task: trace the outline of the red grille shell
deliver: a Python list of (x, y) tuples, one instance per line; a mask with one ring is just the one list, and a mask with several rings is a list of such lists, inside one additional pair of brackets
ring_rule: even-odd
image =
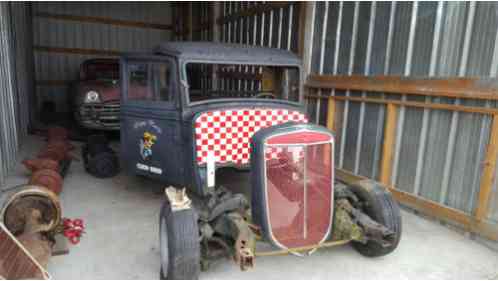
[(331, 228), (333, 212), (333, 137), (325, 133), (305, 131), (274, 136), (267, 138), (265, 144), (265, 165), (267, 209), (268, 222), (273, 240), (283, 248), (293, 248), (318, 244), (325, 239)]

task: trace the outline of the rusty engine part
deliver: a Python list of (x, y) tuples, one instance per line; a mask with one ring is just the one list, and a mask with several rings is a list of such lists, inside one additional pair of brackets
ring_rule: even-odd
[(67, 141), (69, 136), (68, 132), (65, 128), (56, 126), (48, 128), (47, 133), (47, 141), (49, 142), (58, 140), (63, 141)]
[(59, 165), (57, 161), (47, 158), (38, 158), (34, 159), (26, 159), (22, 161), (22, 163), (26, 168), (32, 172), (43, 169), (49, 169), (54, 171), (58, 171), (59, 169)]
[[(1, 197), (0, 221), (5, 227), (5, 232), (11, 233), (8, 240), (4, 235), (4, 241), (14, 249), (13, 239), (20, 245), (22, 250), (33, 260), (35, 265), (25, 258), (17, 261), (16, 257), (22, 258), (22, 253), (10, 257), (11, 251), (0, 251), (0, 276), (11, 279), (24, 276), (41, 279), (49, 275), (43, 270), (52, 254), (52, 248), (55, 242), (54, 237), (61, 223), (61, 206), (57, 195), (62, 191), (63, 177), (66, 173), (71, 163), (72, 158), (70, 151), (75, 148), (68, 140), (68, 134), (66, 129), (59, 127), (49, 128), (47, 134), (47, 143), (38, 153), (36, 159), (27, 159), (22, 162), (26, 168), (32, 172), (28, 184), (14, 187), (4, 191)], [(42, 274), (30, 275), (40, 267)], [(25, 264), (24, 274), (21, 269)]]
[(82, 148), (82, 156), (84, 163), (85, 170), (92, 175), (99, 178), (106, 178), (115, 176), (119, 171), (119, 162), (118, 158), (116, 154), (109, 146), (109, 142), (104, 135), (92, 135), (88, 137), (86, 144)]
[(29, 224), (29, 220), (33, 215), (32, 211), (35, 210), (41, 215), (37, 220), (37, 230), (45, 232), (54, 231), (61, 221), (61, 206), (58, 196), (53, 192), (43, 187), (31, 185), (25, 185), (11, 191), (5, 196), (5, 200), (2, 205), (0, 213), (0, 219), (5, 225), (10, 232), (17, 236), (27, 231), (27, 227), (30, 227), (29, 232), (35, 232)]
[(47, 134), (47, 143), (38, 153), (36, 159), (27, 159), (22, 162), (26, 168), (32, 172), (29, 184), (41, 186), (45, 187), (58, 194), (62, 191), (63, 179), (68, 170), (72, 160), (72, 155), (69, 153), (75, 148), (68, 140), (68, 133), (66, 129), (61, 127), (53, 127), (48, 129)]
[(28, 184), (33, 185), (41, 186), (45, 187), (50, 190), (56, 194), (60, 194), (62, 190), (62, 186), (63, 180), (59, 173), (53, 170), (49, 169), (42, 169), (34, 172), (29, 180)]
[[(0, 266), (0, 274), (12, 278), (24, 274), (30, 275), (35, 271), (40, 272), (37, 267), (41, 268), (46, 267), (48, 261), (52, 254), (52, 248), (54, 244), (53, 234), (61, 221), (61, 208), (58, 196), (53, 192), (43, 187), (31, 185), (24, 185), (16, 188), (10, 191), (2, 197), (3, 201), (0, 212), (0, 219), (6, 230), (11, 234), (9, 239), (3, 240), (8, 246), (20, 253), (19, 247), (12, 246), (12, 239), (16, 239), (20, 244), (28, 256), (36, 262), (35, 266), (20, 254), (14, 256), (10, 256), (12, 252), (8, 251), (0, 251), (0, 264), (6, 265), (10, 263), (16, 264), (17, 268), (26, 267), (23, 274), (22, 270), (12, 270), (12, 266), (4, 267)], [(45, 278), (45, 275), (33, 275), (32, 278)]]
[[(25, 237), (21, 243), (1, 222), (0, 224), (0, 279), (14, 280), (25, 279), (50, 279), (50, 277), (43, 267), (38, 261), (41, 257), (35, 258), (27, 248), (25, 245), (32, 245), (33, 243), (29, 242)], [(39, 245), (45, 250), (35, 252), (48, 252), (48, 250), (44, 248), (45, 243), (40, 243)]]

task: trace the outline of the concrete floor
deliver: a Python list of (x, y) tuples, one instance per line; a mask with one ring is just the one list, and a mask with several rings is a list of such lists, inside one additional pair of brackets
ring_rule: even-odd
[[(55, 279), (157, 279), (159, 275), (158, 218), (163, 186), (145, 179), (121, 174), (111, 179), (97, 179), (85, 173), (81, 162), (74, 161), (64, 183), (64, 189), (61, 196), (64, 216), (72, 218), (83, 218), (86, 224), (86, 233), (79, 245), (71, 246), (69, 254), (51, 259), (48, 269)], [(366, 258), (358, 254), (349, 246), (318, 250), (313, 256), (303, 258), (288, 256), (256, 258), (256, 268), (246, 272), (240, 272), (238, 268), (232, 261), (222, 260), (206, 272), (201, 273), (201, 279), (498, 279), (498, 253), (436, 222), (422, 218), (410, 212), (403, 211), (403, 235), (398, 249), (390, 255), (376, 259)], [(32, 137), (22, 151), (22, 158), (31, 155), (43, 144), (42, 138)], [(26, 172), (19, 164), (16, 173), (7, 180), (10, 186), (26, 182)]]

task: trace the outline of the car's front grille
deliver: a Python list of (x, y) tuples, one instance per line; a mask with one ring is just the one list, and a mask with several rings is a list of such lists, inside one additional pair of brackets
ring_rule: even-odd
[(94, 127), (102, 127), (102, 129), (114, 129), (119, 128), (120, 102), (106, 102), (108, 103), (84, 104), (80, 107), (80, 112), (81, 120), (84, 124), (82, 125), (88, 125)]

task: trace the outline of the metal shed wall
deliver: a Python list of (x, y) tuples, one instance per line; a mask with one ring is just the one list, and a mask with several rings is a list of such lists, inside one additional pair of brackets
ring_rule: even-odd
[(149, 50), (162, 41), (172, 40), (172, 15), (171, 4), (167, 2), (157, 2), (151, 3), (139, 2), (135, 3), (131, 2), (68, 3), (58, 2), (35, 2), (33, 6), (33, 20), (36, 74), (38, 101), (38, 107), (44, 101), (51, 101), (55, 103), (58, 111), (70, 111), (67, 107), (67, 89), (69, 84), (78, 78), (79, 65), (88, 58), (116, 56), (125, 51), (142, 51)]
[[(398, 75), (410, 77), (468, 77), (497, 78), (498, 64), (498, 4), (489, 2), (413, 2), (317, 2), (313, 7), (314, 39), (311, 45), (311, 73), (339, 75)], [(486, 146), (489, 142), (491, 117), (484, 114), (402, 107), (398, 110), (398, 117), (391, 184), (406, 192), (470, 214), (475, 211)], [(371, 178), (379, 179), (380, 161), (383, 140), (385, 105), (345, 101), (339, 102), (336, 111), (336, 120), (339, 152), (337, 156), (337, 166)], [(384, 98), (424, 102), (497, 108), (497, 101), (384, 94)], [(321, 124), (326, 124), (327, 104), (320, 99), (311, 99), (309, 105), (309, 113)], [(333, 95), (359, 97), (378, 97), (377, 93), (346, 91), (334, 91), (316, 89), (313, 94), (325, 96)], [(498, 223), (498, 189), (496, 181), (487, 219)]]
[(33, 94), (32, 87), (33, 83), (31, 74), (32, 67), (30, 58), (32, 57), (31, 43), (30, 39), (31, 35), (29, 9), (27, 4), (2, 2), (0, 5), (0, 187), (4, 184), (5, 177), (15, 165), (19, 148), (23, 140), (27, 134), (29, 123), (29, 104), (32, 99)]
[(244, 2), (222, 2), (219, 7), (221, 18), (216, 22), (220, 27), (220, 41), (224, 42), (257, 45), (275, 48), (285, 49), (298, 52), (298, 43), (299, 31), (298, 22), (300, 6), (298, 2), (292, 3), (284, 3), (280, 4), (276, 3)]

